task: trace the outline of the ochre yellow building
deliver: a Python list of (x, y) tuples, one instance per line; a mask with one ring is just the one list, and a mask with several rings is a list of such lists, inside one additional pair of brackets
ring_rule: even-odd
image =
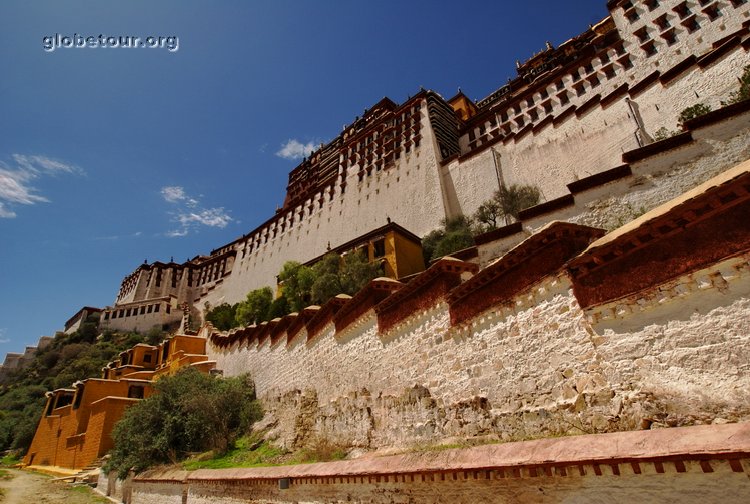
[(121, 353), (118, 359), (105, 367), (101, 378), (93, 378), (75, 383), (72, 388), (59, 389), (47, 393), (47, 402), (30, 447), (23, 461), (25, 465), (39, 465), (76, 469), (88, 467), (109, 451), (113, 445), (111, 434), (114, 426), (129, 406), (153, 393), (153, 382), (161, 376), (170, 375), (182, 368), (191, 366), (208, 373), (216, 365), (206, 357), (206, 339), (197, 336), (178, 334), (167, 339), (157, 346), (139, 344)]

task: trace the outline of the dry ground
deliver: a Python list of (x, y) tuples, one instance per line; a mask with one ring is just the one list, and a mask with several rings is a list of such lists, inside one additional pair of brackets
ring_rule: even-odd
[(0, 504), (98, 504), (111, 502), (106, 499), (97, 495), (87, 487), (74, 487), (62, 481), (56, 481), (48, 476), (31, 472), (13, 469), (2, 469), (6, 476), (0, 478)]

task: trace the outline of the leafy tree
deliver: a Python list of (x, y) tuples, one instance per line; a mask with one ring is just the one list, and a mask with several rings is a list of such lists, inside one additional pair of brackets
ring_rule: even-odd
[(711, 111), (711, 107), (703, 103), (698, 103), (690, 107), (688, 107), (681, 111), (680, 115), (678, 117), (678, 126), (684, 128), (685, 122), (692, 119), (706, 114)]
[(501, 219), (503, 218), (502, 209), (500, 202), (493, 198), (482, 203), (478, 208), (474, 215), (474, 220), (479, 228), (479, 232), (485, 232), (497, 229)]
[(296, 312), (300, 311), (311, 303), (311, 289), (315, 278), (312, 269), (295, 261), (287, 261), (283, 266), (278, 276), (279, 280), (282, 285), (282, 294), (287, 301), (289, 309)]
[(500, 212), (507, 224), (518, 220), (521, 211), (539, 203), (541, 194), (538, 188), (534, 186), (513, 184), (509, 187), (502, 185), (493, 197), (500, 205)]
[(311, 299), (313, 303), (321, 305), (333, 297), (339, 294), (353, 295), (362, 288), (370, 281), (381, 274), (380, 266), (376, 263), (370, 263), (364, 253), (357, 251), (346, 254), (342, 257), (334, 253), (330, 253), (326, 255), (312, 267), (313, 275), (313, 282), (311, 286)]
[(236, 322), (240, 325), (245, 325), (256, 324), (266, 320), (273, 300), (273, 294), (270, 287), (264, 287), (249, 292), (246, 297), (245, 301), (239, 303), (236, 309)]
[(232, 305), (227, 303), (223, 303), (206, 312), (205, 320), (212, 323), (214, 327), (220, 330), (225, 331), (237, 326), (236, 318), (236, 314), (239, 303)]
[(113, 431), (114, 446), (106, 470), (115, 470), (121, 478), (125, 476), (131, 468), (138, 472), (158, 463), (178, 462), (192, 452), (212, 450), (223, 452), (232, 447), (235, 440), (248, 431), (252, 424), (261, 417), (261, 410), (255, 398), (254, 388), (248, 377), (219, 378), (203, 374), (192, 368), (186, 368), (173, 376), (160, 379), (155, 384), (155, 394), (131, 406), (116, 425)]
[(746, 65), (742, 75), (739, 79), (740, 83), (739, 89), (736, 91), (731, 93), (727, 102), (722, 102), (722, 105), (727, 105), (731, 104), (738, 103), (745, 100), (750, 99), (750, 65)]
[(443, 219), (442, 224), (442, 228), (431, 232), (423, 238), (422, 243), (423, 252), (426, 263), (454, 252), (474, 245), (471, 219), (464, 216), (459, 216), (452, 219)]
[(282, 295), (274, 300), (271, 304), (269, 310), (267, 318), (270, 320), (282, 317), (290, 313), (289, 304), (286, 298)]

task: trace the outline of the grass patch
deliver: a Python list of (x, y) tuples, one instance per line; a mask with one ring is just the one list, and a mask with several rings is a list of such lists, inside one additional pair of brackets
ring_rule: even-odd
[(0, 460), (0, 466), (8, 467), (13, 466), (21, 462), (21, 458), (16, 454), (10, 454), (3, 456)]
[(86, 485), (68, 486), (69, 491), (73, 493), (80, 494), (88, 496), (91, 500), (91, 502), (100, 503), (109, 503), (110, 501), (102, 496), (95, 493), (89, 486)]
[(252, 467), (276, 465), (283, 463), (282, 457), (286, 452), (273, 446), (269, 442), (262, 440), (262, 433), (254, 433), (236, 440), (234, 448), (223, 454), (216, 454), (208, 452), (183, 462), (182, 466), (186, 470), (231, 468), (236, 467)]
[(223, 454), (208, 452), (195, 456), (182, 463), (182, 468), (186, 470), (236, 468), (302, 464), (340, 460), (345, 459), (347, 452), (344, 448), (325, 439), (320, 439), (314, 442), (307, 448), (293, 452), (287, 451), (274, 446), (269, 442), (263, 439), (264, 432), (257, 432), (236, 440), (235, 447)]
[(0, 480), (9, 480), (13, 478), (15, 476), (14, 475), (7, 471), (2, 469), (0, 469)]
[(287, 464), (301, 464), (333, 461), (345, 459), (347, 454), (346, 449), (326, 439), (318, 439), (309, 447), (301, 450), (290, 455), (285, 462)]

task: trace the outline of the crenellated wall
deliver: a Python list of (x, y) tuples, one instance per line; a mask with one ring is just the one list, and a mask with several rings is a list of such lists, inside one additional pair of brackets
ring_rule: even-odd
[[(738, 88), (737, 79), (750, 62), (750, 2), (728, 0), (660, 0), (656, 2), (608, 2), (609, 16), (556, 48), (550, 46), (517, 67), (517, 76), (485, 99), (472, 103), (462, 92), (447, 101), (433, 91), (422, 90), (399, 105), (385, 97), (291, 171), (283, 206), (264, 222), (241, 237), (187, 263), (157, 263), (143, 266), (124, 280), (115, 307), (173, 295), (179, 304), (190, 303), (195, 316), (210, 306), (241, 301), (251, 289), (275, 285), (275, 278), (286, 260), (305, 262), (393, 221), (419, 237), (439, 227), (443, 218), (471, 214), (503, 184), (528, 184), (540, 188), (543, 203), (522, 216), (525, 231), (538, 229), (556, 217), (611, 228), (674, 196), (748, 156), (746, 134), (736, 131), (732, 138), (714, 135), (716, 127), (703, 139), (690, 129), (689, 141), (665, 150), (684, 155), (677, 170), (656, 159), (624, 159), (644, 149), (666, 149), (653, 138), (661, 128), (675, 134), (680, 111), (699, 102), (717, 108)], [(588, 200), (583, 185), (625, 163), (635, 178), (609, 202)], [(523, 238), (511, 232), (494, 250), (478, 247), (479, 264), (484, 264)], [(125, 318), (116, 322), (120, 329), (146, 329), (139, 320)], [(681, 170), (691, 173), (684, 179), (672, 176)], [(646, 164), (654, 162), (661, 167), (651, 173)]]
[(750, 218), (750, 162), (746, 162), (612, 232), (558, 221), (546, 226), (478, 273), (475, 265), (454, 259), (443, 259), (406, 284), (381, 279), (353, 298), (343, 297), (266, 324), (210, 336), (209, 355), (227, 375), (251, 372), (281, 445), (298, 448), (319, 438), (366, 449), (402, 447), (481, 435), (506, 440), (743, 420), (750, 418), (750, 402), (743, 392), (750, 384), (746, 363), (750, 357), (750, 233), (745, 224)]

